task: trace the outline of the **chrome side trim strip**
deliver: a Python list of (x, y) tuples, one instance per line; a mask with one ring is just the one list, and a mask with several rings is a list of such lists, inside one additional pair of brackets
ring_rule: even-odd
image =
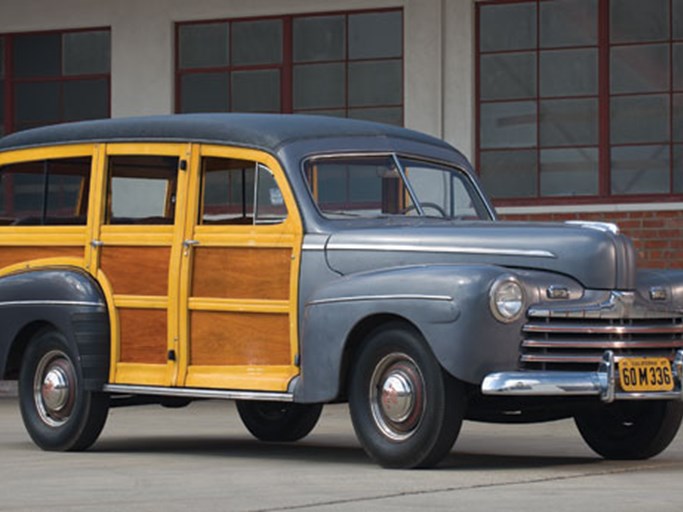
[(313, 300), (307, 303), (306, 306), (340, 303), (345, 302), (357, 302), (379, 300), (418, 300), (441, 301), (445, 301), (450, 302), (454, 300), (452, 296), (407, 294), (397, 294), (395, 295), (372, 295), (356, 296), (338, 297), (326, 299)]
[(293, 402), (293, 394), (285, 393), (249, 391), (219, 390), (199, 388), (182, 388), (131, 385), (106, 384), (102, 387), (104, 392), (125, 394), (179, 397), (224, 399), (235, 400), (257, 400), (287, 402)]
[(455, 247), (431, 245), (393, 244), (340, 243), (332, 242), (326, 247), (330, 250), (353, 251), (410, 252), (428, 252), (458, 254), (473, 254), (486, 255), (555, 258), (557, 257), (554, 253), (545, 250), (519, 249), (503, 249), (476, 247)]
[(105, 307), (105, 303), (101, 302), (77, 301), (61, 300), (18, 300), (14, 301), (8, 301), (0, 302), (0, 307), (19, 306), (82, 306), (101, 307)]
[(674, 381), (674, 391), (633, 393), (618, 391), (616, 384), (617, 380), (615, 358), (613, 352), (608, 350), (602, 356), (600, 366), (596, 372), (550, 371), (531, 371), (499, 372), (488, 374), (484, 379), (481, 385), (481, 391), (483, 395), (506, 396), (587, 396), (598, 395), (604, 403), (609, 403), (615, 400), (645, 400), (672, 399), (683, 400), (683, 350), (678, 350), (672, 366)]

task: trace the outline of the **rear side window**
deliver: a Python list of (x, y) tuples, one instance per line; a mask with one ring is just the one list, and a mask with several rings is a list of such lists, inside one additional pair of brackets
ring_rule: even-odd
[(112, 156), (109, 161), (108, 194), (106, 222), (110, 224), (173, 224), (174, 220), (178, 168), (179, 158), (167, 156)]
[(80, 157), (26, 162), (6, 165), (0, 168), (0, 225), (85, 225), (87, 221), (87, 211), (90, 183), (91, 157)]

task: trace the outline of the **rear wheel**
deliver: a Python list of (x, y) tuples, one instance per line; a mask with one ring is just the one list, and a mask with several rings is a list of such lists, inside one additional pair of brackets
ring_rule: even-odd
[(253, 436), (263, 441), (278, 442), (292, 442), (304, 438), (313, 430), (321, 414), (322, 404), (305, 404), (274, 402), (250, 401), (237, 401), (236, 405), (242, 422)]
[(366, 452), (384, 467), (401, 468), (429, 467), (436, 464), (448, 454), (459, 432), (466, 407), (465, 393), (462, 384), (444, 371), (427, 346), (425, 340), (413, 330), (401, 324), (392, 324), (372, 333), (359, 353), (351, 374), (349, 393), (350, 410), (355, 431)]
[(104, 426), (108, 414), (109, 398), (106, 394), (87, 391), (83, 388), (83, 379), (76, 355), (72, 351), (63, 335), (54, 329), (45, 329), (36, 334), (28, 346), (23, 360), (18, 384), (21, 413), (26, 429), (35, 443), (45, 450), (64, 451), (76, 451), (86, 449), (95, 442)]
[(598, 454), (608, 459), (636, 460), (650, 458), (662, 452), (672, 441), (677, 433), (683, 417), (683, 403), (676, 401), (623, 401), (597, 407), (574, 418), (579, 431), (585, 442)]

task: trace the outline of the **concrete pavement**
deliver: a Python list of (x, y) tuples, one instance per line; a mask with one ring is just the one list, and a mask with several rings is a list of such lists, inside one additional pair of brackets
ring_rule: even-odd
[(583, 444), (571, 421), (507, 426), (466, 423), (453, 451), (441, 467), (434, 470), (400, 471), (380, 469), (367, 458), (355, 439), (345, 405), (326, 406), (321, 421), (312, 434), (299, 443), (270, 445), (253, 440), (242, 426), (232, 403), (215, 401), (197, 402), (184, 409), (172, 410), (153, 405), (112, 410), (103, 434), (92, 450), (82, 453), (46, 453), (33, 446), (23, 428), (15, 399), (0, 399), (0, 511), (157, 511), (269, 511), (302, 510), (342, 511), (509, 510), (542, 511), (612, 510), (629, 511), (655, 510), (659, 512), (681, 509), (683, 501), (683, 436), (679, 435), (670, 448), (656, 459), (639, 462), (612, 462), (600, 460)]

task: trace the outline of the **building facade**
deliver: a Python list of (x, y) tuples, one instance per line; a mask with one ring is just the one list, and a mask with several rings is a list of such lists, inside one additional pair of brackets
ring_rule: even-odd
[(5, 0), (0, 3), (0, 134), (50, 123), (102, 117), (208, 111), (304, 112), (367, 119), (402, 125), (443, 138), (463, 151), (474, 163), (504, 218), (527, 220), (589, 219), (615, 222), (635, 240), (643, 264), (656, 267), (683, 267), (683, 0), (345, 0), (253, 0), (247, 3), (234, 0), (118, 0), (114, 2), (78, 0)]

